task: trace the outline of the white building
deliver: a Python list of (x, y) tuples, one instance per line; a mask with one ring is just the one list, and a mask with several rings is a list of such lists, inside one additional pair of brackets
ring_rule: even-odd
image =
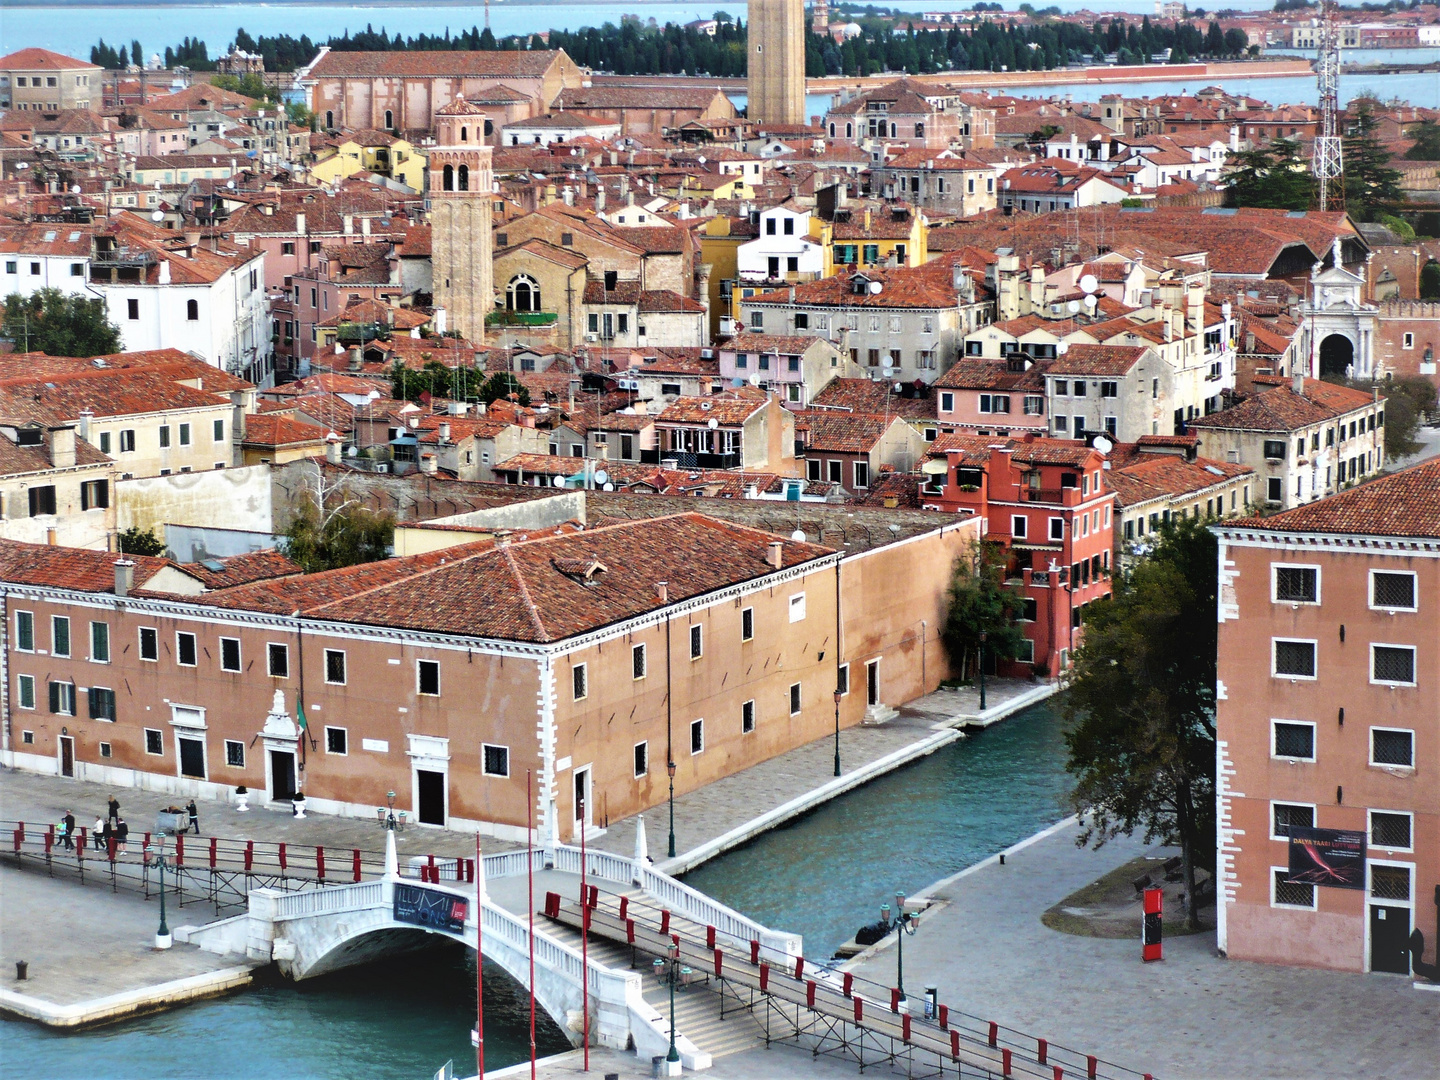
[(740, 246), (737, 251), (737, 270), (741, 280), (782, 281), (815, 281), (824, 274), (825, 254), (817, 221), (812, 233), (812, 216), (811, 212), (781, 205), (770, 208), (760, 214), (759, 237)]

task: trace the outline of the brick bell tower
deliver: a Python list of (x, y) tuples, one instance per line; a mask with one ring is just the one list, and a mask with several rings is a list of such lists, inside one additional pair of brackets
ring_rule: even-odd
[(430, 150), (428, 170), (432, 233), (433, 303), (436, 308), (445, 308), (448, 327), (477, 345), (485, 340), (485, 318), (494, 304), (492, 231), (493, 193), (492, 150), (485, 140), (486, 114), (477, 106), (461, 98), (434, 113), (437, 145)]
[(802, 0), (750, 0), (749, 11), (747, 78), (747, 119), (771, 124), (800, 125), (805, 123), (805, 41), (808, 30)]

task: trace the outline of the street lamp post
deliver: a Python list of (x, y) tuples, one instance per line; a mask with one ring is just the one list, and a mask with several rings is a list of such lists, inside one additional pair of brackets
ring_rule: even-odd
[(902, 1005), (907, 1001), (903, 984), (903, 942), (905, 937), (914, 935), (917, 928), (918, 913), (908, 913), (904, 911), (905, 894), (897, 890), (895, 894), (895, 919), (893, 925), (890, 918), (890, 904), (881, 904), (881, 919), (884, 924), (894, 926), (897, 932), (897, 991)]
[(666, 1060), (670, 1063), (669, 1070), (672, 1074), (678, 1072), (674, 1065), (680, 1061), (676, 1043), (675, 1000), (675, 987), (677, 976), (678, 956), (679, 952), (678, 946), (673, 940), (669, 946), (670, 966), (670, 981), (669, 994), (670, 1016), (670, 1027), (669, 1048)]
[(982, 630), (979, 635), (980, 644), (979, 669), (979, 708), (982, 713), (986, 710), (985, 664), (987, 639), (988, 635), (987, 631)]
[(840, 706), (843, 695), (838, 687), (834, 693), (835, 720), (834, 741), (834, 777), (841, 777), (840, 747)]
[(158, 840), (157, 845), (157, 850), (152, 852), (147, 849), (146, 855), (158, 869), (159, 875), (160, 920), (155, 939), (155, 949), (171, 949), (173, 940), (167, 924), (164, 873), (166, 863), (163, 847), (163, 840)]
[(667, 763), (666, 767), (669, 780), (669, 795), (668, 799), (669, 817), (668, 854), (671, 859), (676, 858), (676, 843), (674, 821), (674, 780), (676, 772), (676, 765), (672, 757)]

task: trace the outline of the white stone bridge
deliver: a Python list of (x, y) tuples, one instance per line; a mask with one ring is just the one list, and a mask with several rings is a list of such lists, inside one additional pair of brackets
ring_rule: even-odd
[[(176, 938), (212, 952), (276, 962), (283, 975), (299, 980), (433, 944), (436, 935), (476, 946), (476, 895), (481, 895), (483, 957), (505, 969), (523, 987), (529, 987), (530, 915), (527, 876), (533, 871), (536, 915), (534, 950), (536, 1000), (575, 1044), (581, 1040), (583, 960), (578, 937), (537, 914), (548, 891), (579, 900), (581, 850), (577, 848), (531, 849), (484, 856), (476, 885), (443, 880), (448, 867), (441, 865), (439, 882), (399, 876), (391, 835), (385, 874), (379, 880), (309, 888), (302, 891), (252, 890), (247, 912), (206, 926), (177, 928)], [(586, 856), (587, 882), (628, 897), (637, 908), (664, 909), (703, 935), (710, 926), (727, 947), (746, 954), (757, 940), (769, 955), (801, 956), (800, 936), (773, 932), (648, 865), (641, 840), (636, 859), (590, 850)], [(588, 967), (592, 1041), (601, 1045), (633, 1050), (642, 1056), (666, 1053), (669, 1043), (668, 1022), (644, 996), (646, 982), (617, 950), (591, 944)], [(446, 897), (464, 905), (463, 918), (437, 927), (397, 918), (396, 893), (419, 887), (427, 900), (443, 910)], [(685, 1069), (702, 1069), (710, 1064), (711, 1054), (682, 1033), (676, 1040)]]

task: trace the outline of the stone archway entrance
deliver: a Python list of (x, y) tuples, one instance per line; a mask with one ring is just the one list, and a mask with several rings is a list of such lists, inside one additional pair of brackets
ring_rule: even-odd
[(1332, 333), (1321, 342), (1319, 356), (1319, 373), (1322, 378), (1335, 377), (1344, 377), (1355, 362), (1354, 346), (1350, 339), (1343, 334)]

